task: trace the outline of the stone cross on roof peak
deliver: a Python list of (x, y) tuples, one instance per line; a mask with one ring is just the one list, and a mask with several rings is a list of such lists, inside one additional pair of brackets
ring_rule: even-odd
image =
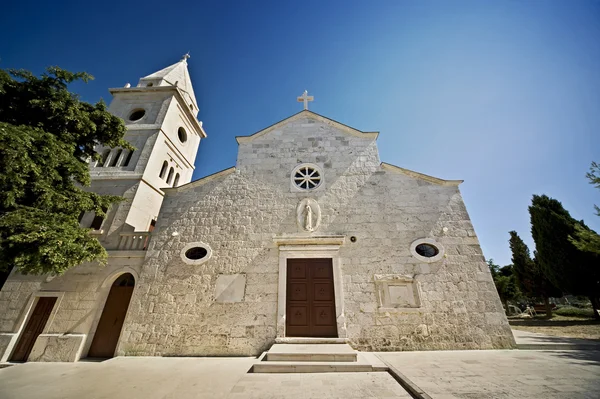
[(303, 102), (304, 104), (304, 110), (308, 110), (308, 102), (310, 101), (314, 101), (314, 96), (308, 96), (308, 94), (307, 90), (305, 90), (302, 96), (297, 97), (297, 101), (299, 102)]
[(189, 59), (191, 57), (188, 51), (187, 53), (183, 55), (181, 60), (183, 61), (187, 61), (187, 59)]

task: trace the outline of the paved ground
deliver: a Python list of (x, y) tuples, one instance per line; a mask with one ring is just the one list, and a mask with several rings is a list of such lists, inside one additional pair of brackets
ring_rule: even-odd
[(105, 398), (148, 399), (229, 398), (233, 399), (318, 398), (328, 399), (399, 398), (411, 398), (390, 375), (384, 372), (368, 373), (277, 374), (246, 374), (256, 359), (252, 358), (117, 358), (99, 363), (86, 362), (72, 363), (31, 363), (21, 364), (0, 370), (0, 399), (42, 398), (47, 399), (96, 399)]
[(600, 351), (587, 351), (577, 350), (567, 351), (513, 350), (511, 351), (448, 351), (379, 353), (378, 355), (399, 370), (434, 399), (514, 399), (520, 398), (541, 399), (600, 399)]
[[(377, 398), (411, 398), (388, 373), (257, 374), (247, 373), (256, 358), (169, 358), (131, 357), (113, 359), (101, 362), (57, 363), (28, 363), (0, 369), (0, 399), (40, 398), (49, 399), (120, 399), (159, 399), (220, 398), (235, 399), (314, 398), (332, 399)], [(515, 399), (519, 398), (540, 399), (600, 399), (600, 350), (590, 350), (589, 342), (585, 349), (567, 350), (443, 351), (379, 353), (380, 357), (393, 366), (434, 399)], [(552, 345), (575, 342), (529, 333), (515, 332), (517, 342)]]
[(284, 374), (248, 374), (236, 384), (227, 398), (236, 399), (306, 398), (323, 399), (360, 399), (393, 398), (411, 399), (410, 395), (386, 372), (371, 372), (367, 373), (326, 373)]
[(553, 336), (532, 332), (512, 329), (512, 331), (518, 346), (521, 349), (550, 349), (554, 350), (575, 349), (591, 349), (600, 350), (600, 341), (594, 340), (574, 338)]
[(88, 362), (68, 363), (29, 363), (17, 365), (0, 370), (0, 398), (7, 399), (43, 398), (48, 399), (95, 399), (104, 398), (151, 399), (226, 398), (229, 393), (239, 380), (243, 378), (256, 359), (251, 358), (117, 358), (97, 363)]

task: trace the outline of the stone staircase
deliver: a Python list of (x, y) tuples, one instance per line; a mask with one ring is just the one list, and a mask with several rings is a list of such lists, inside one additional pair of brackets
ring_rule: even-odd
[(340, 340), (315, 340), (300, 338), (302, 339), (289, 339), (284, 343), (276, 343), (258, 359), (258, 362), (253, 365), (252, 372), (257, 373), (314, 373), (337, 372), (361, 372), (388, 371), (387, 367), (375, 354), (357, 352), (346, 343)]

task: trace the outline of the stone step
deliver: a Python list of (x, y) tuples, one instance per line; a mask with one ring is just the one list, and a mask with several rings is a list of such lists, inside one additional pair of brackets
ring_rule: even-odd
[(276, 344), (346, 344), (350, 341), (346, 338), (324, 338), (302, 337), (278, 337), (275, 341)]
[(375, 371), (371, 365), (366, 363), (350, 362), (271, 362), (267, 361), (254, 364), (252, 372), (257, 373), (316, 373), (339, 372), (370, 372)]
[(266, 355), (266, 361), (309, 362), (357, 362), (357, 352), (351, 348), (348, 344), (274, 344), (269, 350)]
[(266, 361), (271, 361), (304, 362), (356, 362), (357, 358), (356, 354), (345, 354), (325, 353), (313, 354), (291, 353), (268, 353), (266, 357)]

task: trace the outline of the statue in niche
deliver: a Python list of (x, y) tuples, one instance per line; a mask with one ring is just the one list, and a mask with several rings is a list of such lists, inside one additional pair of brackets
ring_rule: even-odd
[(297, 221), (298, 225), (302, 230), (310, 232), (314, 232), (319, 226), (321, 219), (321, 211), (318, 203), (313, 199), (309, 198), (305, 198), (298, 203), (297, 210)]
[(312, 213), (312, 209), (309, 204), (308, 201), (305, 206), (305, 214), (306, 212), (305, 221), (305, 230), (310, 231), (314, 231), (312, 219), (313, 217)]

